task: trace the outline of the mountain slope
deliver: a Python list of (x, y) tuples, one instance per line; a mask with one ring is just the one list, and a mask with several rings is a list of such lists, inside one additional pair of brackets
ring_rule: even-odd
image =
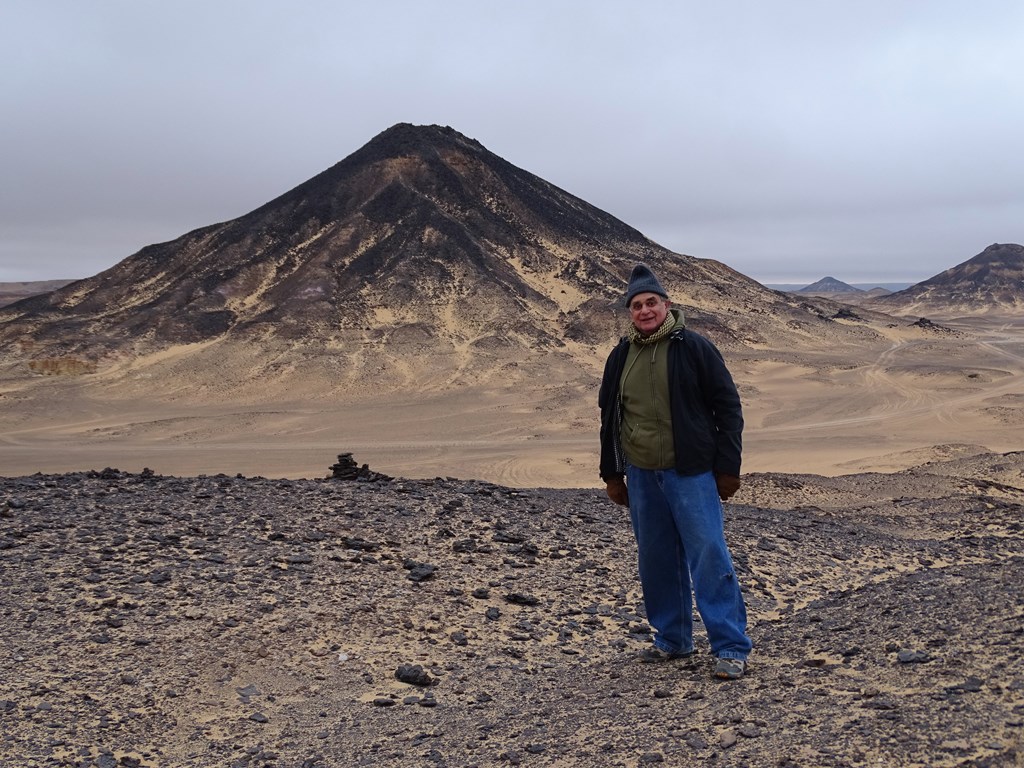
[(1024, 246), (1013, 244), (993, 244), (971, 259), (904, 290), (875, 299), (870, 305), (883, 311), (905, 314), (937, 314), (947, 316), (997, 314), (1016, 314), (1024, 312)]
[(830, 323), (831, 308), (771, 291), (720, 263), (672, 253), (612, 216), (500, 158), (449, 127), (398, 124), (319, 175), (238, 219), (198, 229), (170, 242), (148, 246), (96, 276), (0, 309), (0, 343), (18, 360), (76, 355), (106, 366), (176, 365), (215, 379), (222, 390), (294, 375), (315, 376), (320, 388), (377, 391), (409, 386), (424, 388), (476, 381), (497, 371), (511, 381), (558, 372), (553, 353), (569, 373), (581, 364), (593, 373), (599, 365), (596, 351), (618, 336), (625, 321), (620, 299), (634, 262), (648, 261), (694, 324), (721, 344), (758, 345), (795, 336), (823, 344), (871, 333)]

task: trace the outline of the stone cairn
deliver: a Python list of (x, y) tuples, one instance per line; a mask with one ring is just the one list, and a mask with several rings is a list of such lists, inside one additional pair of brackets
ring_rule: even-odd
[(360, 480), (365, 481), (389, 481), (393, 478), (384, 474), (369, 470), (368, 465), (364, 464), (360, 467), (353, 458), (353, 453), (338, 454), (338, 461), (330, 467), (332, 474), (331, 479), (350, 481)]

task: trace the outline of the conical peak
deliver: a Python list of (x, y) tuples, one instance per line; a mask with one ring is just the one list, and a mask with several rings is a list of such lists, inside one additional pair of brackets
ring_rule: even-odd
[[(422, 161), (433, 165), (438, 157), (452, 152), (469, 153), (487, 162), (501, 163), (501, 159), (487, 151), (478, 141), (469, 138), (450, 127), (437, 125), (419, 126), (406, 123), (399, 123), (380, 133), (360, 148), (326, 170), (237, 220), (247, 224), (283, 207), (290, 209), (300, 207), (303, 213), (323, 219), (336, 217), (338, 206), (345, 208), (361, 205), (360, 194), (375, 194), (387, 185), (396, 168), (408, 168), (404, 165), (395, 166), (393, 161), (404, 161), (412, 157), (417, 164)], [(384, 171), (375, 182), (366, 183), (367, 173), (371, 177)], [(361, 192), (350, 186), (355, 183)], [(341, 200), (336, 204), (334, 199), (340, 196)]]

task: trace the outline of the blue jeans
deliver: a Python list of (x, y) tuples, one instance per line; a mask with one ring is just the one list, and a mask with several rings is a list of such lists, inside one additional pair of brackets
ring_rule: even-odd
[(721, 658), (746, 659), (753, 645), (746, 633), (746, 610), (724, 535), (724, 516), (713, 473), (682, 477), (674, 470), (648, 470), (627, 466), (627, 484), (631, 519), (638, 546), (639, 571), (648, 621), (656, 631), (655, 645), (669, 653), (687, 653), (694, 650), (691, 588), (714, 655)]

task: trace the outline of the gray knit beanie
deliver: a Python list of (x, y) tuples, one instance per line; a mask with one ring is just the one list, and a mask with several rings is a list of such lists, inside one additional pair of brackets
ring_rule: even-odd
[(668, 295), (650, 268), (645, 263), (638, 263), (633, 269), (628, 283), (625, 302), (627, 308), (635, 296), (641, 293), (649, 292), (657, 294), (667, 299)]

